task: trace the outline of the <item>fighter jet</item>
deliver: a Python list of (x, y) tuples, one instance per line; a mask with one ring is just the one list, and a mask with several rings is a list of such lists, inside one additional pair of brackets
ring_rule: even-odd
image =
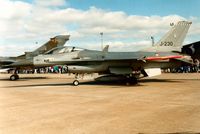
[[(15, 71), (15, 72), (20, 69), (28, 68), (33, 67), (33, 57), (39, 55), (39, 54), (43, 54), (48, 51), (56, 47), (60, 47), (64, 45), (69, 39), (70, 36), (68, 35), (59, 35), (52, 38), (50, 38), (50, 40), (40, 47), (35, 50), (31, 52), (25, 52), (25, 54), (15, 57), (0, 57), (0, 68), (5, 70), (6, 68), (9, 69), (14, 69)], [(15, 73), (9, 77), (11, 78), (9, 79), (14, 80), (19, 79), (19, 76)]]
[(183, 46), (181, 50), (181, 53), (184, 54), (190, 55), (192, 58), (192, 59), (196, 59), (200, 60), (200, 41), (196, 41), (198, 42), (194, 42)]
[(73, 83), (76, 87), (79, 83), (78, 76), (84, 76), (77, 74), (96, 73), (103, 74), (103, 77), (97, 78), (103, 80), (104, 78), (108, 79), (112, 77), (125, 77), (126, 84), (133, 83), (137, 83), (138, 74), (143, 74), (143, 76), (152, 76), (157, 74), (161, 74), (160, 68), (167, 68), (180, 66), (184, 63), (190, 63), (190, 57), (181, 55), (177, 53), (173, 53), (172, 51), (177, 51), (181, 46), (185, 38), (189, 28), (192, 23), (193, 22), (181, 21), (174, 25), (171, 29), (166, 35), (152, 47), (147, 49), (135, 52), (108, 52), (108, 45), (101, 51), (91, 50), (74, 47), (70, 47), (68, 46), (61, 49), (55, 49), (46, 53), (46, 54), (34, 57), (34, 65), (40, 66), (61, 65), (66, 65), (69, 73), (75, 73), (76, 75), (75, 79)]

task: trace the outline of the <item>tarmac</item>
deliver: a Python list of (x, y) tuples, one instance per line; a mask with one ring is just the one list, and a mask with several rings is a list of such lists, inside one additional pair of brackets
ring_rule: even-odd
[(99, 83), (91, 81), (81, 81), (80, 86), (72, 86), (73, 78), (70, 76), (62, 74), (48, 74), (20, 75), (21, 79), (17, 81), (8, 81), (9, 74), (0, 74), (0, 134), (128, 134), (141, 133), (145, 134), (184, 133), (200, 133), (200, 74), (196, 73), (186, 74), (173, 74), (167, 73), (159, 76), (140, 80), (138, 85), (127, 86), (120, 83)]

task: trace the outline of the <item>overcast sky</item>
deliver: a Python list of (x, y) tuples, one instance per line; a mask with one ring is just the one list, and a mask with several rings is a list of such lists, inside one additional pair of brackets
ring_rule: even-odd
[(170, 23), (175, 23), (178, 21), (183, 20), (192, 21), (193, 23), (185, 40), (184, 44), (190, 43), (195, 41), (199, 41), (200, 37), (200, 0), (122, 0), (47, 0), (0, 0), (0, 56), (15, 56), (22, 54), (26, 51), (31, 51), (43, 44), (50, 38), (60, 34), (71, 34), (70, 40), (65, 45), (76, 46), (84, 48), (100, 50), (101, 46), (100, 37), (100, 33), (104, 32), (104, 44), (110, 44), (110, 51), (134, 51), (151, 46), (151, 36), (155, 36), (155, 41), (158, 41), (170, 28)]

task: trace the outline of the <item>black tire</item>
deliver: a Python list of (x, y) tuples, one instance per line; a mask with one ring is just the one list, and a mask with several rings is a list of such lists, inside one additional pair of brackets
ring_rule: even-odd
[(138, 79), (136, 77), (132, 77), (131, 79), (131, 83), (134, 84), (138, 84)]
[(127, 86), (134, 85), (138, 84), (138, 81), (136, 77), (131, 77), (126, 79), (126, 84)]
[(19, 76), (15, 74), (14, 74), (10, 76), (10, 80), (13, 81), (17, 80), (18, 78), (19, 80)]

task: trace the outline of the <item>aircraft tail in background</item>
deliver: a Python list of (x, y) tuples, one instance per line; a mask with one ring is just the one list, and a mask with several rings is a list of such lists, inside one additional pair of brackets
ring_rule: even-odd
[(67, 43), (65, 42), (69, 40), (70, 35), (60, 35), (56, 36), (52, 38), (50, 38), (50, 40), (43, 45), (38, 48), (35, 50), (31, 52), (24, 52), (26, 53), (15, 58), (16, 59), (20, 60), (21, 59), (25, 59), (23, 58), (27, 59), (34, 58), (32, 57), (36, 56), (40, 54), (43, 54), (48, 51), (56, 47), (64, 46), (65, 43)]
[(70, 35), (59, 35), (57, 36), (56, 36), (52, 38), (50, 38), (50, 40), (46, 43), (32, 52), (32, 53), (37, 54), (42, 54), (52, 49), (53, 48), (61, 46), (64, 46), (65, 43), (67, 43), (65, 42), (69, 40)]

